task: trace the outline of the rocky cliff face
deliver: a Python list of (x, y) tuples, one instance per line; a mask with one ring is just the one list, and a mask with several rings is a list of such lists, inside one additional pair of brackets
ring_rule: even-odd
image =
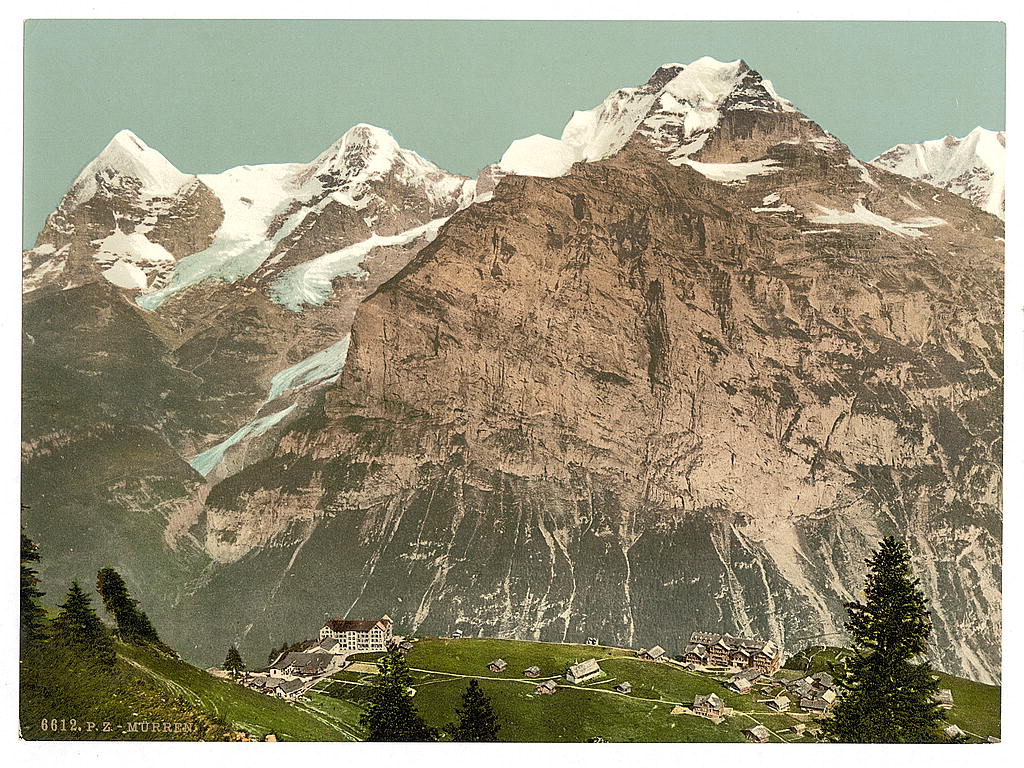
[[(345, 186), (364, 166), (346, 161), (347, 149), (313, 166), (329, 194), (311, 203), (324, 226), (296, 226), (287, 205), (273, 221), (290, 234), (263, 246), (278, 256), (230, 285), (197, 284), (159, 304), (171, 355), (205, 378), (242, 383), (220, 367), (222, 345), (260, 340), (225, 369), (237, 370), (249, 356), (278, 362), (258, 364), (247, 435), (227, 447), (175, 523), (208, 565), (181, 591), (161, 597), (167, 608), (189, 616), (174, 644), (211, 660), (227, 636), (256, 653), (311, 630), (324, 613), (377, 616), (382, 610), (405, 630), (578, 640), (674, 648), (696, 628), (767, 636), (789, 647), (840, 639), (843, 601), (857, 594), (865, 556), (885, 533), (898, 533), (910, 541), (933, 609), (936, 664), (981, 680), (999, 679), (1003, 223), (958, 196), (862, 163), (742, 62), (667, 65), (637, 89), (622, 89), (592, 111), (576, 113), (559, 140), (532, 137), (485, 172), (478, 202), (441, 221), (449, 208), (413, 207), (418, 225), (373, 231), (373, 249), (304, 252), (304, 242), (342, 243), (331, 232), (363, 232), (395, 178), (374, 187)], [(231, 307), (227, 315), (190, 311), (189, 292), (211, 292), (202, 306)], [(349, 260), (380, 258), (382, 271), (356, 277)]]
[[(696, 627), (768, 636), (790, 647), (841, 634), (843, 600), (853, 597), (863, 578), (863, 559), (879, 537), (895, 531), (911, 540), (933, 606), (938, 664), (986, 680), (999, 676), (1002, 223), (963, 200), (856, 162), (845, 146), (778, 99), (742, 66), (730, 76), (765, 109), (745, 108), (734, 87), (717, 102), (718, 123), (687, 133), (692, 104), (673, 107), (680, 123), (670, 127), (660, 95), (634, 125), (657, 118), (659, 133), (634, 129), (621, 147), (543, 179), (505, 175), (490, 199), (456, 215), (412, 262), (359, 306), (341, 380), (327, 391), (322, 411), (292, 425), (270, 456), (214, 486), (206, 503), (207, 548), (222, 560), (194, 608), (208, 616), (239, 586), (273, 597), (273, 609), (245, 606), (230, 628), (260, 648), (296, 622), (314, 623), (321, 610), (371, 615), (384, 609), (408, 629), (564, 639), (597, 635), (609, 643), (674, 646)], [(618, 135), (599, 124), (593, 135)]]

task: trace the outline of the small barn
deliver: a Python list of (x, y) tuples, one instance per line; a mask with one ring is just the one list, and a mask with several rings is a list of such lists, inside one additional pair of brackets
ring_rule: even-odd
[(724, 712), (724, 702), (718, 695), (713, 693), (696, 696), (693, 705), (693, 710), (695, 714), (712, 719), (716, 719), (722, 716)]
[(565, 674), (567, 681), (574, 684), (578, 684), (598, 676), (603, 673), (596, 660), (592, 658), (569, 667)]
[(500, 658), (493, 660), (488, 664), (488, 668), (491, 672), (500, 673), (506, 669), (508, 665), (506, 661)]
[(657, 645), (650, 649), (643, 649), (638, 653), (639, 657), (648, 660), (657, 661), (666, 658), (666, 651), (660, 646)]
[(532, 666), (523, 671), (524, 676), (528, 678), (536, 678), (540, 676), (541, 669), (537, 666)]
[(742, 732), (748, 741), (755, 743), (767, 743), (769, 740), (769, 733), (767, 729), (764, 725), (758, 724), (758, 725), (745, 729)]
[(736, 693), (745, 694), (751, 690), (752, 686), (751, 682), (745, 678), (741, 677), (737, 677), (732, 680), (729, 685)]
[(551, 695), (555, 693), (557, 686), (554, 680), (548, 680), (535, 687), (535, 693), (541, 695)]
[(632, 691), (632, 687), (631, 682), (625, 681), (615, 686), (615, 691), (625, 694), (630, 694)]

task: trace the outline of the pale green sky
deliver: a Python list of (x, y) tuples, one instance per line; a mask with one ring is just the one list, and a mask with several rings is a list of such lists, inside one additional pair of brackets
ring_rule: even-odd
[(894, 144), (968, 133), (975, 126), (1005, 128), (1005, 27), (1000, 23), (888, 22), (527, 22), (367, 21), (174, 21), (28, 21), (25, 28), (25, 201), (23, 234), (27, 248), (80, 169), (122, 128), (129, 128), (185, 172), (214, 172), (242, 164), (309, 161), (355, 123), (369, 122), (389, 129), (402, 144), (446, 168), (469, 175), (498, 159), (511, 140), (537, 132), (558, 136), (573, 110), (594, 107), (613, 89), (641, 84), (662, 62), (686, 63), (706, 54), (725, 61), (741, 58), (773, 82), (778, 92), (868, 160)]

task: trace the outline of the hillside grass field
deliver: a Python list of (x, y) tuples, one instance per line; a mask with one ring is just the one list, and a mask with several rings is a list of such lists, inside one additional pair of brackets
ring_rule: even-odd
[[(451, 723), (469, 679), (475, 678), (491, 701), (502, 727), (499, 737), (504, 741), (537, 742), (736, 742), (744, 740), (743, 729), (762, 723), (771, 731), (772, 742), (809, 740), (793, 732), (793, 725), (810, 720), (807, 716), (773, 712), (750, 696), (741, 696), (728, 690), (722, 681), (688, 671), (674, 662), (651, 662), (638, 659), (634, 650), (609, 647), (475, 638), (453, 639), (425, 638), (417, 642), (405, 658), (414, 675), (415, 705), (429, 725), (442, 729)], [(345, 670), (316, 685), (312, 697), (324, 695), (359, 703), (374, 675)], [(696, 695), (716, 692), (733, 712), (719, 724), (692, 714), (671, 714), (678, 707), (689, 707)], [(562, 676), (567, 666), (596, 657), (605, 674), (573, 687)], [(555, 679), (559, 687), (554, 695), (536, 695), (535, 686), (547, 679)], [(497, 674), (486, 668), (489, 662), (499, 657), (509, 663), (506, 670)], [(540, 666), (541, 674), (537, 679), (524, 678), (523, 671), (531, 666)], [(634, 686), (631, 695), (615, 692), (615, 685), (629, 681)]]
[(232, 681), (215, 677), (203, 670), (145, 647), (119, 646), (119, 653), (127, 662), (162, 686), (170, 693), (201, 707), (255, 738), (262, 739), (271, 733), (281, 740), (296, 741), (355, 741), (363, 739), (363, 730), (358, 724), (361, 709), (355, 704), (328, 697), (315, 697), (314, 701), (291, 703), (248, 689)]
[[(740, 695), (726, 688), (725, 678), (692, 672), (677, 663), (643, 661), (630, 650), (610, 647), (489, 639), (421, 638), (405, 658), (413, 673), (414, 703), (428, 724), (444, 731), (452, 723), (469, 680), (475, 678), (490, 699), (501, 725), (500, 740), (523, 742), (744, 742), (743, 730), (759, 723), (769, 729), (771, 742), (810, 743), (814, 738), (794, 731), (798, 722), (813, 727), (814, 719), (805, 713), (775, 713), (759, 700), (771, 698), (766, 688), (757, 685), (751, 694)], [(150, 648), (118, 644), (119, 664), (126, 678), (164, 696), (168, 713), (184, 709), (206, 713), (257, 740), (270, 734), (287, 741), (360, 741), (366, 733), (358, 721), (375, 674), (372, 655), (361, 654), (353, 666), (318, 682), (310, 692), (294, 703), (256, 692)], [(1000, 688), (940, 674), (940, 685), (953, 691), (955, 706), (946, 716), (978, 742), (999, 734)], [(800, 655), (778, 677), (789, 679), (829, 668), (843, 652), (839, 649), (819, 648)], [(718, 693), (727, 706), (726, 718), (717, 724), (688, 712), (696, 694)], [(569, 665), (596, 657), (604, 674), (574, 687), (562, 677)], [(535, 694), (536, 685), (551, 678), (559, 685), (553, 696)], [(504, 658), (509, 667), (502, 673), (492, 673), (486, 666), (495, 658)], [(524, 678), (523, 671), (534, 664), (542, 670), (537, 679)], [(616, 693), (614, 686), (627, 681), (633, 685), (631, 694)]]

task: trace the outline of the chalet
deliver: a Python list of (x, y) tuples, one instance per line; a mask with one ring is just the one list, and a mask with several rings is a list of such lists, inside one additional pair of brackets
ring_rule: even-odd
[(755, 743), (767, 743), (769, 740), (769, 733), (767, 729), (764, 725), (758, 724), (758, 725), (745, 729), (742, 732), (748, 741)]
[(657, 661), (666, 658), (666, 651), (660, 646), (656, 646), (648, 650), (643, 649), (638, 653), (639, 657), (648, 660)]
[(702, 666), (753, 668), (767, 676), (774, 675), (782, 664), (782, 649), (771, 641), (764, 642), (753, 639), (699, 631), (691, 633), (690, 641), (684, 649), (683, 661)]
[(414, 645), (412, 642), (406, 640), (401, 642), (396, 645), (396, 651), (401, 654), (404, 655), (408, 653), (413, 649)]
[(815, 688), (808, 678), (804, 678), (796, 681), (792, 684), (791, 689), (792, 693), (798, 698), (814, 698), (816, 693)]
[(595, 646), (599, 646), (599, 638), (595, 637), (588, 637), (586, 641), (586, 645)]
[(769, 708), (779, 712), (784, 712), (788, 711), (791, 705), (791, 701), (789, 697), (781, 694), (765, 703)]
[(803, 734), (807, 728), (807, 725), (804, 723), (798, 723), (794, 725), (792, 729), (795, 734)]
[(574, 684), (578, 684), (602, 674), (602, 671), (599, 666), (597, 660), (593, 658), (569, 667), (565, 674), (567, 681)]
[(499, 658), (491, 661), (488, 665), (488, 669), (492, 672), (498, 673), (502, 672), (506, 669), (508, 665), (506, 661)]
[(305, 681), (297, 679), (295, 680), (286, 680), (282, 681), (276, 690), (278, 696), (289, 699), (296, 698), (302, 690), (307, 684)]
[(835, 701), (837, 697), (837, 692), (833, 689), (828, 689), (820, 693), (819, 698), (824, 701), (825, 701), (827, 705), (831, 706)]
[(324, 674), (335, 669), (338, 665), (337, 657), (333, 654), (327, 653), (289, 652), (284, 654), (270, 666), (270, 676), (287, 678), (296, 677), (311, 677)]
[(271, 694), (275, 693), (277, 688), (285, 681), (281, 679), (271, 678), (265, 678), (262, 687), (263, 691)]
[(935, 696), (935, 700), (942, 709), (951, 709), (953, 706), (953, 697), (950, 689), (941, 689)]
[(456, 630), (451, 633), (450, 637), (454, 639), (458, 639), (463, 637), (463, 631), (461, 630)]
[(615, 686), (615, 691), (625, 694), (630, 694), (632, 691), (632, 686), (630, 682), (625, 681)]
[(724, 712), (724, 702), (718, 695), (714, 693), (696, 696), (693, 705), (693, 710), (695, 714), (711, 719), (716, 719), (722, 716)]
[(835, 682), (833, 677), (826, 672), (819, 672), (811, 676), (813, 683), (823, 689), (829, 689), (834, 687)]
[(763, 676), (761, 672), (753, 667), (749, 667), (741, 670), (733, 676), (733, 679), (743, 678), (752, 683), (755, 682)]
[(745, 678), (737, 677), (732, 679), (729, 684), (732, 689), (738, 693), (745, 694), (751, 690), (752, 684)]
[(535, 687), (535, 693), (541, 695), (550, 695), (555, 693), (557, 686), (554, 680), (548, 680)]
[(386, 651), (392, 640), (393, 621), (386, 615), (377, 620), (354, 620), (337, 617), (327, 620), (320, 630), (319, 637), (321, 641), (329, 638), (339, 641), (340, 651), (354, 651), (361, 652)]
[(310, 650), (314, 652), (323, 652), (333, 654), (339, 654), (343, 652), (342, 645), (340, 641), (332, 637), (324, 637), (316, 644)]
[(800, 700), (800, 709), (809, 712), (821, 714), (826, 712), (829, 706), (827, 702), (819, 698), (805, 698)]
[(538, 666), (532, 666), (523, 671), (524, 676), (528, 678), (535, 678), (539, 677), (541, 671)]
[(944, 733), (950, 738), (959, 738), (967, 736), (962, 729), (955, 725), (952, 724), (943, 729)]

